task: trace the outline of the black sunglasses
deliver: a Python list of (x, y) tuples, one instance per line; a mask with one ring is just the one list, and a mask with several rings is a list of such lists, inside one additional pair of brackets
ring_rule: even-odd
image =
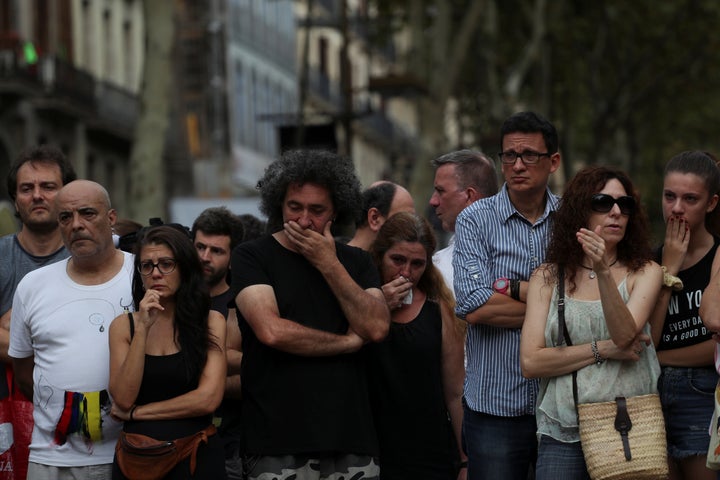
[(593, 195), (591, 199), (591, 208), (594, 212), (603, 213), (609, 212), (616, 203), (623, 215), (631, 215), (635, 210), (636, 205), (635, 200), (632, 196), (622, 196), (618, 198), (615, 198), (610, 195), (598, 193)]

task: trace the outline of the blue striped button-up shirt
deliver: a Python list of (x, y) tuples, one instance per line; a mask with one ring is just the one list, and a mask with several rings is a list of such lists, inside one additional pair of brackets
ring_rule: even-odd
[[(458, 215), (456, 225), (456, 243), (453, 257), (454, 287), (457, 303), (456, 312), (461, 319), (483, 305), (493, 293), (492, 284), (499, 277), (528, 280), (530, 275), (544, 260), (551, 227), (551, 213), (557, 209), (559, 198), (547, 190), (545, 211), (533, 225), (517, 211), (510, 201), (506, 184), (497, 195), (476, 201)], [(534, 415), (539, 381), (522, 378), (519, 360), (520, 329), (498, 327), (480, 324), (469, 326), (466, 341), (467, 366), (464, 393), (466, 402), (472, 410), (498, 416)]]

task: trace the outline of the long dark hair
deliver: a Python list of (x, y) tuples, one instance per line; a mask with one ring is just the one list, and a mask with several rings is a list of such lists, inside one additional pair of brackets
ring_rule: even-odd
[(133, 301), (135, 310), (139, 310), (139, 304), (145, 294), (141, 276), (138, 270), (143, 247), (147, 245), (166, 245), (173, 253), (181, 279), (178, 290), (175, 294), (175, 315), (173, 323), (173, 333), (178, 339), (181, 356), (185, 357), (187, 369), (187, 378), (191, 381), (198, 380), (206, 361), (208, 348), (218, 346), (209, 333), (208, 319), (210, 308), (210, 297), (202, 272), (202, 266), (195, 248), (187, 233), (169, 225), (162, 225), (145, 229), (141, 231), (135, 247), (134, 271), (132, 287)]
[(599, 166), (585, 168), (578, 172), (567, 185), (558, 209), (553, 216), (553, 226), (546, 259), (548, 263), (565, 265), (571, 293), (575, 288), (574, 278), (583, 260), (584, 254), (576, 235), (580, 228), (586, 228), (591, 214), (590, 204), (592, 196), (602, 190), (609, 180), (615, 179), (619, 181), (629, 196), (634, 198), (637, 207), (629, 217), (624, 237), (617, 246), (617, 258), (632, 272), (637, 271), (653, 258), (650, 242), (648, 219), (641, 205), (639, 196), (628, 176), (622, 171)]

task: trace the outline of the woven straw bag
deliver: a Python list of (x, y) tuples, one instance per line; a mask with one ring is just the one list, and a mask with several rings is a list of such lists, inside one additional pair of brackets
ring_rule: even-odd
[(618, 415), (618, 406), (615, 401), (595, 403), (578, 404), (578, 410), (580, 437), (583, 451), (590, 477), (594, 480), (626, 480), (663, 479), (668, 477), (668, 471), (665, 424), (658, 394), (649, 394), (626, 399), (626, 410), (632, 426), (626, 433), (626, 441), (616, 427), (616, 419)]

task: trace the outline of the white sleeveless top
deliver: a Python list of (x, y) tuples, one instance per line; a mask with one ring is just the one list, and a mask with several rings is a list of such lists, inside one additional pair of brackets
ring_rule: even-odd
[[(660, 372), (660, 368), (654, 346), (644, 348), (639, 361), (623, 361), (609, 359), (600, 365), (592, 364), (577, 371), (578, 395), (578, 403), (613, 401), (617, 395), (629, 397), (657, 392), (657, 382)], [(572, 389), (572, 373), (560, 376), (542, 379), (536, 413), (538, 429), (538, 435), (543, 434), (562, 442), (579, 442), (579, 436), (576, 412)], [(573, 345), (580, 345), (610, 338), (600, 300), (579, 300), (566, 296), (565, 303), (565, 317), (568, 331)], [(556, 346), (558, 334), (557, 286), (553, 294), (545, 331), (546, 346)], [(621, 297), (628, 302), (627, 277), (618, 286)], [(647, 323), (643, 330), (649, 337), (651, 328)]]

